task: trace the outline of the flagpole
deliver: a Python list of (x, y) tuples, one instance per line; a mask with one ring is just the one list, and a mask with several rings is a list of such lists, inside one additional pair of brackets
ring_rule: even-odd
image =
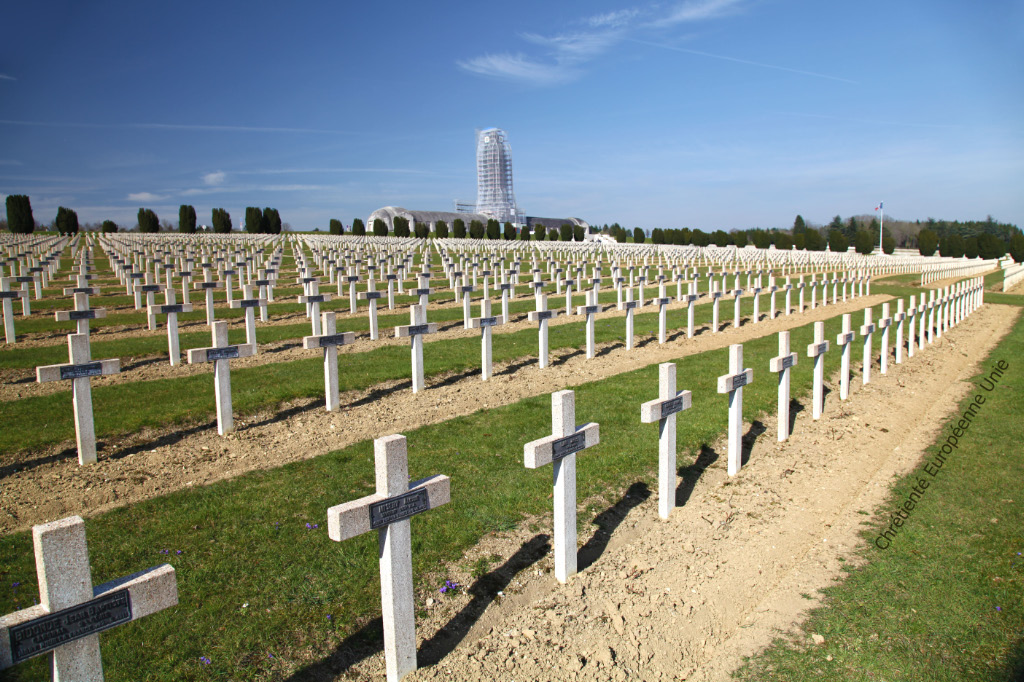
[(879, 244), (880, 252), (879, 256), (884, 254), (883, 244), (884, 226), (884, 202), (880, 202), (879, 206), (880, 216), (880, 242)]

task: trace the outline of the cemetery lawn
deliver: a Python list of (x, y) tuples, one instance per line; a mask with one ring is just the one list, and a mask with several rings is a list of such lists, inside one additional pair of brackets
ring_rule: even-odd
[[(867, 563), (852, 569), (841, 584), (824, 590), (825, 602), (803, 625), (804, 632), (824, 636), (824, 643), (815, 647), (807, 639), (781, 639), (746, 663), (735, 676), (743, 680), (922, 680), (951, 682), (1024, 679), (1024, 535), (1024, 491), (1019, 484), (1024, 478), (1022, 399), (1024, 392), (1024, 317), (1019, 317), (1012, 331), (991, 354), (973, 389), (933, 443), (921, 465), (895, 485), (889, 502), (879, 509), (874, 524), (864, 535), (867, 545), (860, 554)], [(873, 544), (920, 479), (931, 482), (889, 547), (884, 550)], [(940, 450), (976, 394), (987, 399), (952, 453), (944, 456)], [(1009, 367), (990, 391), (984, 380), (1000, 360)], [(929, 474), (942, 455), (946, 458), (936, 476)]]
[[(94, 386), (92, 392), (97, 438), (107, 438), (161, 425), (197, 423), (214, 415), (215, 404), (212, 372), (182, 377)], [(321, 353), (310, 351), (308, 359), (231, 369), (233, 408), (237, 417), (243, 420), (262, 409), (272, 409), (290, 400), (323, 397), (323, 363)], [(10, 425), (0, 431), (0, 464), (11, 464), (12, 454), (75, 438), (70, 388), (58, 392), (2, 403)], [(339, 354), (339, 384), (341, 392), (363, 390), (384, 382), (407, 380), (411, 369), (408, 344), (384, 346), (368, 352)], [(427, 341), (424, 350), (425, 375), (429, 378), (452, 372), (480, 371), (480, 337), (474, 336)], [(537, 331), (535, 326), (510, 333), (498, 333), (493, 336), (493, 362), (500, 363), (537, 355)], [(582, 342), (585, 317), (576, 315), (571, 323), (550, 326), (549, 350), (577, 347)], [(54, 364), (67, 361), (67, 346), (9, 350), (19, 363)], [(159, 337), (93, 343), (93, 359), (123, 356), (124, 345), (166, 347), (166, 337)], [(621, 341), (625, 334), (625, 318), (598, 315), (595, 322), (596, 343)], [(634, 315), (636, 340), (658, 332), (658, 313), (647, 312)], [(182, 348), (204, 347), (211, 342), (208, 332), (181, 334)], [(674, 334), (685, 334), (686, 308), (669, 310), (669, 327)], [(257, 338), (268, 340), (275, 329), (299, 333), (298, 327), (309, 330), (306, 324), (258, 329)], [(695, 308), (695, 325), (710, 324), (712, 313), (710, 304)], [(732, 301), (722, 305), (720, 324), (732, 324)], [(228, 330), (230, 343), (244, 343), (244, 328)], [(753, 303), (751, 298), (740, 303), (743, 315), (752, 316)], [(441, 311), (462, 318), (461, 308)], [(402, 324), (408, 324), (408, 314), (394, 317)], [(875, 334), (875, 345), (880, 344), (880, 335)], [(762, 316), (768, 301), (762, 301)]]
[[(148, 500), (87, 519), (86, 527), (95, 584), (164, 562), (174, 565), (178, 576), (179, 606), (101, 635), (106, 680), (282, 679), (337, 652), (349, 657), (379, 642), (379, 587), (376, 537), (368, 533), (341, 544), (327, 539), (326, 508), (371, 493), (374, 486), (373, 443), (366, 441), (319, 457)], [(452, 502), (412, 520), (414, 578), (420, 604), (444, 583), (443, 567), (458, 562), (463, 552), (489, 533), (512, 529), (526, 517), (550, 514), (551, 470), (529, 471), (523, 468), (523, 444), (550, 433), (550, 396), (546, 394), (407, 432), (411, 478), (445, 473), (452, 478)], [(658, 366), (653, 366), (575, 387), (578, 424), (596, 420), (601, 426), (601, 444), (587, 451), (578, 469), (578, 500), (595, 500), (619, 490), (627, 482), (642, 481), (656, 489), (658, 429), (639, 425), (639, 404), (657, 397)], [(727, 421), (726, 397), (716, 394), (717, 378), (728, 367), (728, 347), (678, 359), (679, 388), (693, 391), (694, 405), (677, 427), (680, 467), (724, 432)], [(38, 595), (30, 532), (0, 537), (0, 612), (7, 613), (35, 603)], [(744, 343), (745, 365), (755, 368), (755, 381), (745, 389), (744, 411), (747, 422), (776, 408), (776, 380), (763, 369), (777, 352), (777, 337), (771, 335)], [(813, 364), (802, 358), (792, 374), (793, 397), (809, 394)], [(45, 659), (36, 659), (11, 670), (10, 680), (33, 680), (44, 676)], [(614, 499), (590, 503), (579, 517), (582, 538), (589, 537), (594, 517)], [(812, 341), (812, 324), (792, 329), (792, 348), (803, 349)], [(826, 355), (826, 375), (838, 368), (839, 352)], [(825, 323), (829, 339), (840, 330), (838, 317)]]

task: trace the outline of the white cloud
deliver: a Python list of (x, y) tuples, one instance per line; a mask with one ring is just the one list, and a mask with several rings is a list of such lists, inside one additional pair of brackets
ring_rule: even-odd
[(635, 9), (623, 9), (592, 16), (586, 19), (585, 23), (595, 28), (619, 28), (629, 24), (631, 20), (639, 14), (639, 10)]
[(202, 178), (206, 185), (215, 186), (221, 185), (224, 182), (226, 175), (223, 171), (218, 171), (205, 174)]
[(17, 79), (9, 75), (0, 73), (0, 80), (5, 80), (16, 81)]
[(719, 17), (735, 13), (739, 11), (742, 0), (690, 0), (677, 5), (665, 16), (652, 22), (652, 25), (661, 27), (675, 25), (680, 23), (705, 20)]
[(164, 197), (148, 192), (139, 192), (137, 193), (130, 193), (127, 198), (131, 201), (143, 202), (147, 202), (160, 200)]
[(548, 64), (530, 60), (522, 55), (500, 54), (496, 55), (486, 55), (463, 61), (458, 61), (456, 65), (465, 70), (480, 75), (521, 81), (540, 86), (556, 85), (570, 80), (577, 75), (575, 69), (563, 64), (556, 63)]
[(554, 50), (559, 61), (565, 63), (575, 63), (597, 55), (605, 51), (620, 39), (616, 32), (608, 31), (604, 32), (582, 32), (550, 36), (544, 36), (530, 33), (522, 34), (522, 38), (538, 45)]

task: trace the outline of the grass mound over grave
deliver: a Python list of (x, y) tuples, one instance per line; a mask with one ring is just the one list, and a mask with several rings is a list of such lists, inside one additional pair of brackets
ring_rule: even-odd
[[(375, 487), (371, 442), (364, 442), (317, 458), (158, 498), (103, 514), (86, 521), (95, 582), (167, 561), (177, 568), (180, 606), (101, 635), (107, 680), (283, 679), (299, 671), (296, 679), (313, 679), (333, 659), (342, 660), (377, 643), (378, 631), (371, 623), (380, 614), (376, 540), (370, 533), (340, 544), (327, 539), (325, 520), (327, 507), (368, 494)], [(550, 433), (550, 396), (544, 395), (407, 432), (411, 478), (444, 473), (452, 478), (452, 503), (412, 519), (414, 573), (418, 591), (436, 594), (440, 584), (425, 584), (424, 576), (433, 575), (488, 533), (512, 528), (526, 516), (550, 513), (551, 472), (523, 469), (523, 443)], [(639, 404), (658, 395), (658, 367), (651, 367), (576, 387), (577, 423), (595, 421), (601, 424), (601, 442), (578, 461), (578, 500), (625, 489), (638, 482), (656, 490), (657, 429), (639, 423)], [(728, 348), (679, 359), (679, 388), (693, 391), (693, 407), (678, 420), (679, 465), (686, 486), (704, 470), (694, 465), (694, 454), (725, 431), (728, 400), (716, 392), (717, 377), (728, 368)], [(30, 532), (0, 538), (0, 612), (6, 613), (36, 602), (37, 591)], [(745, 389), (744, 407), (747, 420), (776, 409), (777, 381), (765, 368), (777, 352), (777, 337), (773, 334), (744, 344), (746, 365), (755, 368), (755, 382)], [(802, 359), (791, 375), (794, 397), (809, 393), (813, 364)], [(11, 671), (11, 679), (30, 680), (44, 676), (44, 662), (37, 659)], [(792, 348), (802, 349), (813, 340), (811, 324), (792, 330)], [(581, 540), (590, 539), (595, 512), (580, 514)], [(826, 373), (838, 368), (839, 352), (826, 355)], [(841, 329), (838, 317), (825, 324), (830, 339)]]
[[(895, 485), (890, 500), (878, 509), (878, 519), (864, 535), (868, 545), (861, 554), (870, 562), (851, 571), (842, 584), (825, 590), (825, 605), (814, 612), (802, 628), (825, 638), (822, 646), (782, 639), (747, 663), (735, 676), (744, 680), (777, 680), (864, 679), (949, 682), (1024, 679), (1024, 555), (1024, 489), (1024, 461), (1019, 454), (1024, 435), (1021, 396), (1024, 392), (1024, 317), (1020, 317), (1008, 337), (994, 350), (956, 416), (952, 416), (918, 468)], [(943, 454), (943, 446), (977, 394), (986, 399), (950, 454)], [(874, 543), (908, 499), (916, 504), (884, 550)], [(991, 385), (984, 380), (1001, 361), (1009, 368)]]

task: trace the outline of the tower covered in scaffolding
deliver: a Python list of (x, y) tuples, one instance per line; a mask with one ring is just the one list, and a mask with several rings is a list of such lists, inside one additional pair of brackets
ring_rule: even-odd
[(507, 132), (496, 128), (477, 130), (477, 157), (478, 191), (476, 205), (477, 212), (491, 216), (501, 222), (521, 223), (522, 219), (514, 198), (511, 153)]

